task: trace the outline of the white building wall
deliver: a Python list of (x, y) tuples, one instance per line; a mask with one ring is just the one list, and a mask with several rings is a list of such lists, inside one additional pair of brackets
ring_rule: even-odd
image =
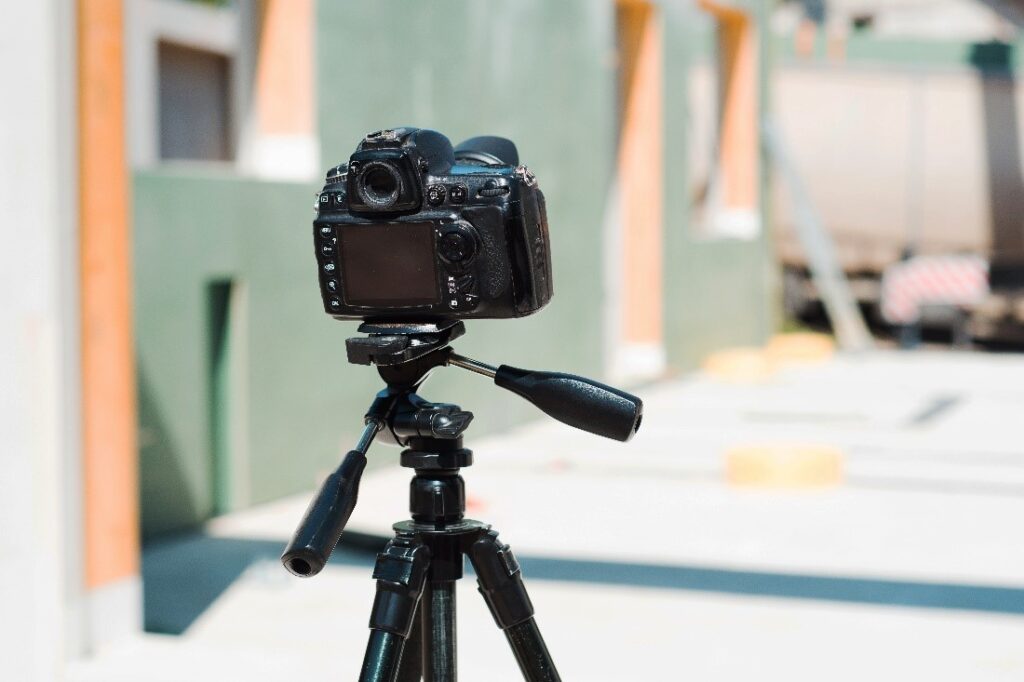
[(75, 215), (77, 200), (75, 177), (74, 3), (70, 0), (39, 0), (6, 4), (0, 28), (0, 83), (5, 94), (0, 112), (0, 613), (0, 655), (5, 680), (59, 680), (64, 661), (79, 652), (81, 637), (81, 511), (78, 439), (78, 358)]

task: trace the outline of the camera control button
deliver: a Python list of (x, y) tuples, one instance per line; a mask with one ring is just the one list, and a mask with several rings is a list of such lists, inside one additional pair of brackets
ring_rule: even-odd
[(339, 288), (339, 284), (337, 279), (329, 279), (325, 281), (325, 286), (328, 291), (332, 293), (336, 293)]
[(319, 233), (321, 237), (328, 238), (333, 238), (334, 234), (334, 228), (328, 225), (321, 225), (319, 228)]
[(440, 239), (439, 249), (442, 257), (449, 262), (454, 263), (459, 263), (467, 261), (474, 255), (475, 247), (472, 238), (459, 231), (451, 231), (442, 235)]
[(333, 273), (337, 267), (333, 261), (329, 261), (323, 264), (323, 268), (324, 272), (329, 273)]
[(320, 249), (321, 254), (328, 256), (334, 256), (334, 246), (332, 242), (331, 242), (321, 244)]
[(501, 196), (509, 193), (510, 189), (508, 185), (504, 184), (499, 184), (499, 182), (493, 179), (489, 179), (483, 184), (478, 191), (478, 195), (486, 197), (492, 197)]
[(460, 204), (465, 202), (468, 197), (468, 189), (466, 185), (462, 184), (456, 184), (451, 186), (449, 193), (450, 199), (452, 203)]
[(445, 200), (446, 192), (444, 185), (430, 185), (427, 190), (427, 200), (429, 204), (434, 206), (442, 204)]
[(456, 278), (455, 283), (455, 287), (457, 291), (464, 294), (472, 292), (475, 288), (475, 277), (471, 274), (466, 274)]
[(335, 297), (331, 297), (328, 302), (330, 309), (337, 309), (341, 307), (341, 303), (339, 299)]

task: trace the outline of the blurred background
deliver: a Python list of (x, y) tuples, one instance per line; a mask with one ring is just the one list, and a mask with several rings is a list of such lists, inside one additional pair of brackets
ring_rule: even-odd
[[(372, 369), (347, 365), (343, 345), (357, 325), (333, 321), (321, 311), (311, 233), (314, 201), (327, 168), (347, 159), (365, 132), (400, 125), (436, 128), (456, 142), (482, 133), (511, 137), (547, 196), (557, 295), (545, 310), (524, 320), (472, 321), (457, 350), (486, 362), (576, 372), (627, 387), (647, 402), (643, 429), (630, 445), (605, 442), (544, 419), (531, 405), (465, 372), (438, 371), (424, 394), (472, 410), (469, 516), (492, 522), (519, 557), (549, 645), (565, 679), (1022, 679), (1024, 675), (1024, 450), (1019, 423), (1024, 397), (1024, 273), (1023, 91), (1017, 83), (1024, 5), (1021, 0), (442, 0), (430, 3), (287, 0), (41, 0), (6, 4), (0, 36), (0, 225), (0, 677), (13, 680), (356, 679), (367, 634), (374, 554), (406, 510), (408, 472), (397, 467), (397, 449), (375, 446), (351, 527), (328, 570), (308, 582), (287, 576), (277, 559), (314, 488), (359, 437), (363, 413), (381, 382)], [(518, 680), (515, 663), (469, 580), (460, 597), (460, 664), (467, 679)]]

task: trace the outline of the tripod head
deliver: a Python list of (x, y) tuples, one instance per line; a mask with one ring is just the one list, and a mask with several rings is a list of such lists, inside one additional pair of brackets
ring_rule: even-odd
[(415, 393), (436, 367), (453, 366), (493, 379), (495, 384), (525, 398), (554, 419), (593, 434), (625, 442), (638, 431), (642, 418), (642, 402), (639, 397), (586, 378), (565, 373), (527, 370), (504, 365), (494, 367), (454, 353), (449, 343), (466, 332), (462, 321), (447, 321), (439, 323), (364, 323), (357, 329), (368, 336), (348, 338), (345, 344), (350, 364), (375, 365), (387, 388), (379, 392), (364, 417), (365, 429), (355, 448), (347, 454), (338, 469), (325, 480), (281, 559), (287, 569), (297, 576), (306, 577), (319, 573), (336, 545), (356, 503), (359, 481), (366, 462), (365, 454), (374, 439), (408, 448), (402, 454), (402, 464), (419, 470), (454, 470), (472, 463), (471, 451), (462, 448), (462, 435), (474, 416), (455, 405), (428, 402)]
[(642, 418), (642, 402), (638, 397), (587, 378), (564, 373), (526, 370), (504, 365), (497, 368), (457, 354), (450, 347), (450, 342), (466, 333), (463, 321), (450, 321), (442, 324), (364, 323), (358, 329), (368, 337), (354, 337), (346, 341), (349, 362), (356, 364), (375, 364), (388, 386), (418, 386), (434, 367), (447, 365), (461, 368), (493, 379), (495, 384), (525, 398), (554, 419), (591, 433), (623, 442), (630, 440), (639, 428)]

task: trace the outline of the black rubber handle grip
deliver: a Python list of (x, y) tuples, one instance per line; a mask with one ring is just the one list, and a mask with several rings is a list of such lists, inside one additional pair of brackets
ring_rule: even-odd
[(307, 510), (296, 532), (281, 558), (286, 570), (299, 577), (310, 577), (321, 571), (339, 540), (357, 501), (359, 482), (367, 461), (364, 453), (355, 450), (348, 452), (338, 469), (325, 480)]
[(643, 405), (640, 398), (620, 390), (583, 377), (564, 373), (526, 370), (503, 365), (497, 369), (494, 379), (495, 384), (511, 391), (526, 399), (550, 416), (564, 423), (591, 433), (623, 442), (630, 440), (639, 428), (642, 419)]

